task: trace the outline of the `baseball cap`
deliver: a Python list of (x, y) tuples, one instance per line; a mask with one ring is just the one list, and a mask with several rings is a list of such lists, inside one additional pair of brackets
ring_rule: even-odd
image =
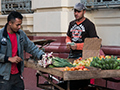
[(80, 3), (76, 3), (78, 4), (75, 4), (74, 9), (78, 10), (79, 11), (86, 9), (85, 8), (84, 4)]

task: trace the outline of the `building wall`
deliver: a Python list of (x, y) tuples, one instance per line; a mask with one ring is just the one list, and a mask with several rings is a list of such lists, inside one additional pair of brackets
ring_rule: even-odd
[[(28, 36), (30, 32), (33, 32), (33, 14), (23, 14), (23, 18), (24, 16), (23, 20), (21, 29), (22, 29), (26, 32), (28, 33)], [(4, 26), (7, 22), (7, 15), (0, 15), (0, 28), (3, 28)]]
[(33, 16), (34, 20), (34, 24), (33, 28), (34, 32), (40, 32), (39, 35), (46, 36), (52, 35), (57, 36), (65, 35), (67, 31), (69, 21), (70, 21), (69, 19), (71, 18), (71, 14), (73, 19), (73, 14), (70, 12), (72, 12), (72, 8), (75, 3), (79, 2), (79, 0), (48, 0), (50, 1), (46, 0), (32, 0), (32, 9), (34, 10), (34, 14)]
[[(34, 10), (34, 13), (32, 14), (23, 14), (24, 18), (23, 20), (22, 29), (26, 32), (28, 36), (32, 35), (33, 36), (57, 36), (55, 37), (62, 36), (66, 36), (66, 34), (68, 27), (69, 22), (74, 19), (73, 11), (72, 9), (75, 3), (79, 2), (81, 0), (32, 0), (32, 10)], [(102, 40), (102, 45), (108, 45), (115, 46), (119, 46), (120, 44), (119, 36), (120, 36), (120, 14), (119, 9), (103, 9), (101, 10), (87, 11), (85, 15), (88, 18), (92, 21), (93, 21), (96, 27), (97, 32), (99, 36)], [(24, 78), (25, 86), (26, 90), (38, 90), (40, 89), (36, 87), (36, 79), (35, 75), (36, 71), (32, 69), (26, 68), (23, 74)], [(2, 28), (4, 26), (7, 21), (6, 22), (7, 15), (1, 15), (1, 5), (0, 8), (0, 28)], [(113, 84), (113, 88), (114, 86), (116, 89), (118, 85), (115, 87)], [(32, 73), (29, 75), (28, 77), (28, 73)], [(42, 81), (43, 82), (44, 82), (43, 78)], [(118, 89), (115, 90), (119, 90), (119, 87)], [(0, 0), (0, 2), (1, 4), (1, 0)], [(112, 86), (111, 84), (110, 85)]]
[[(0, 6), (0, 16), (1, 14), (1, 5)], [(2, 0), (0, 0), (0, 5), (1, 3), (1, 1)]]
[[(32, 0), (32, 10), (34, 10), (34, 13), (32, 14), (23, 14), (24, 18), (23, 21), (22, 28), (28, 35), (45, 36), (66, 36), (66, 34), (68, 27), (69, 22), (74, 19), (73, 11), (72, 9), (75, 4), (76, 3), (81, 1), (79, 0)], [(85, 16), (91, 20), (92, 21), (93, 21), (96, 27), (97, 32), (99, 36), (102, 40), (102, 45), (120, 46), (120, 42), (119, 38), (120, 34), (119, 28), (120, 30), (120, 14), (119, 9), (98, 9), (100, 10), (88, 11), (86, 12)], [(0, 28), (2, 28), (6, 22), (6, 15), (0, 15)], [(0, 10), (1, 12), (1, 7)]]
[(120, 39), (119, 41), (120, 33), (120, 21), (119, 23), (120, 19), (120, 14), (119, 9), (101, 9), (93, 11), (89, 11), (86, 13), (86, 17), (87, 17), (92, 20), (95, 24), (96, 26), (97, 32), (100, 38), (102, 38), (102, 43), (103, 45), (118, 46), (120, 45)]

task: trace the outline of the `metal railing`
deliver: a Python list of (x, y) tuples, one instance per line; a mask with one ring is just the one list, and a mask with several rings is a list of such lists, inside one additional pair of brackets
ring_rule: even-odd
[(87, 10), (101, 9), (110, 8), (114, 8), (112, 9), (116, 8), (120, 8), (120, 0), (80, 0), (80, 2), (84, 4), (86, 6)]
[(31, 0), (1, 0), (1, 12), (2, 14), (6, 14), (12, 11), (18, 11), (22, 13), (31, 13), (34, 11), (31, 11)]

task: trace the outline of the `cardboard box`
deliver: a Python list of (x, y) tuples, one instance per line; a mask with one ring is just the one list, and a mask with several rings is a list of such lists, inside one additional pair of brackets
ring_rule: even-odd
[(99, 57), (101, 45), (102, 39), (94, 38), (86, 38), (84, 42), (83, 51), (82, 55), (82, 59), (86, 59), (90, 57), (96, 57), (94, 56)]

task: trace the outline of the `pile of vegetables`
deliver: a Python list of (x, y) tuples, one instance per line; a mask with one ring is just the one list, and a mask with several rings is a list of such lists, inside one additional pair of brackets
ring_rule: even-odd
[[(120, 59), (115, 56), (115, 58), (113, 55), (109, 56), (91, 57), (87, 59), (83, 60), (81, 59), (83, 58), (80, 58), (76, 60), (74, 60), (73, 64), (71, 63), (66, 59), (61, 58), (57, 57), (54, 57), (52, 54), (54, 53), (52, 52), (47, 54), (46, 52), (45, 56), (44, 54), (42, 60), (39, 60), (38, 63), (39, 65), (45, 68), (48, 67), (52, 67), (50, 68), (55, 67), (65, 67), (64, 71), (76, 71), (78, 68), (79, 66), (79, 70), (81, 70), (80, 66), (89, 66), (93, 67), (100, 68), (103, 70), (114, 69), (120, 69)], [(70, 68), (71, 67), (73, 68)]]
[(48, 67), (52, 67), (50, 68), (55, 67), (66, 67), (66, 66), (70, 67), (74, 67), (74, 65), (73, 65), (66, 59), (61, 58), (57, 57), (54, 57), (52, 54), (54, 53), (52, 52), (47, 54), (46, 52), (45, 56), (44, 54), (42, 60), (39, 60), (38, 63), (39, 65), (45, 68)]
[(103, 58), (95, 57), (93, 59), (91, 63), (90, 62), (90, 66), (100, 68), (103, 70), (114, 69), (120, 69), (120, 59), (119, 61), (115, 55), (115, 58), (112, 54), (111, 56), (107, 56)]
[(90, 64), (93, 59), (93, 57), (92, 57), (82, 60), (81, 56), (80, 58), (79, 58), (75, 60), (74, 59), (73, 65), (78, 66), (88, 66), (86, 67), (90, 66)]
[(75, 67), (65, 67), (63, 71), (89, 71), (89, 69), (88, 69), (84, 66), (77, 66)]
[(51, 66), (54, 67), (64, 67), (68, 66), (69, 67), (74, 67), (74, 65), (73, 65), (66, 59), (61, 58), (57, 57), (53, 57), (52, 60), (53, 62)]

